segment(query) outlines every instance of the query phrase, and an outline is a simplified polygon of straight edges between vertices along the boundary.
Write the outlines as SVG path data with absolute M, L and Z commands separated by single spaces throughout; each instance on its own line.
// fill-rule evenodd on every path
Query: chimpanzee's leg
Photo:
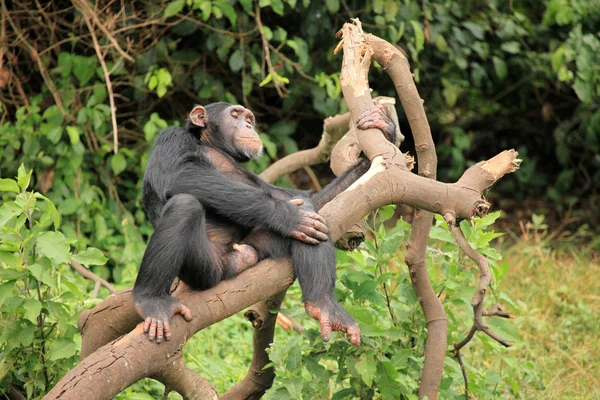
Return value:
M 349 333 L 351 342 L 356 345 L 360 345 L 360 331 L 358 325 L 346 311 L 342 309 L 334 299 L 336 272 L 335 248 L 331 240 L 314 245 L 305 243 L 264 230 L 258 230 L 247 236 L 243 241 L 257 250 L 259 260 L 271 257 L 289 256 L 291 254 L 296 274 L 299 280 L 307 313 L 320 322 L 322 340 L 328 341 L 332 330 Z M 301 207 L 313 210 L 312 200 L 306 199 Z
M 148 244 L 133 291 L 133 296 L 137 309 L 145 320 L 144 332 L 148 333 L 148 338 L 159 343 L 165 338 L 169 340 L 171 335 L 169 323 L 173 315 L 177 313 L 181 314 L 188 320 L 192 319 L 190 310 L 169 294 L 171 284 L 177 275 L 191 287 L 200 289 L 212 287 L 223 278 L 222 264 L 215 254 L 206 234 L 205 212 L 200 202 L 192 195 L 180 194 L 171 198 L 164 207 L 161 217 Z

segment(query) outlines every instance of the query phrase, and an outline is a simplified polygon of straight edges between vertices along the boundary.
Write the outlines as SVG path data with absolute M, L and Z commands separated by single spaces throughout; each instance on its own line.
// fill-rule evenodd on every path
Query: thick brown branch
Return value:
M 271 388 L 275 375 L 272 368 L 265 369 L 265 367 L 270 361 L 266 350 L 273 341 L 277 315 L 273 310 L 279 309 L 285 295 L 285 290 L 273 297 L 253 306 L 245 313 L 245 317 L 254 325 L 253 342 L 253 346 L 254 350 L 253 357 L 248 373 L 242 381 L 229 390 L 222 396 L 222 400 L 255 399 L 261 398 L 267 389 Z
M 112 312 L 99 317 L 99 313 L 109 311 L 114 304 L 114 299 L 103 302 L 80 320 L 84 342 L 82 354 L 85 358 L 56 385 L 47 395 L 45 399 L 111 399 L 124 388 L 145 377 L 160 376 L 168 368 L 166 364 L 172 355 L 180 351 L 187 340 L 196 332 L 237 312 L 242 309 L 285 290 L 294 280 L 293 270 L 289 260 L 267 260 L 241 274 L 238 278 L 222 282 L 214 288 L 201 292 L 186 290 L 185 285 L 180 285 L 174 294 L 193 311 L 193 319 L 188 323 L 178 316 L 172 320 L 172 339 L 168 342 L 158 345 L 147 340 L 140 325 L 118 340 L 109 343 L 91 354 L 89 353 L 96 343 L 85 345 L 89 340 L 88 333 L 97 334 L 91 328 L 91 324 L 102 325 L 107 323 L 103 317 L 111 318 Z M 124 293 L 114 296 L 121 299 L 120 304 L 125 308 L 124 313 L 133 314 L 128 320 L 140 321 L 130 299 L 123 300 L 131 294 Z M 102 340 L 107 337 L 106 331 L 113 328 L 98 327 L 103 334 L 92 338 Z M 126 323 L 121 317 L 119 321 Z M 83 355 L 84 349 L 88 356 Z
M 436 178 L 437 160 L 434 146 L 422 101 L 415 86 L 406 57 L 397 49 L 384 40 L 363 33 L 360 22 L 356 19 L 353 24 L 345 24 L 343 30 L 344 62 L 340 79 L 345 98 L 355 120 L 359 113 L 371 104 L 368 86 L 367 75 L 371 56 L 380 63 L 393 81 L 411 127 L 417 152 L 419 176 L 433 180 Z M 425 361 L 419 393 L 419 398 L 426 397 L 432 399 L 436 398 L 441 378 L 447 341 L 447 317 L 440 301 L 435 294 L 429 281 L 425 263 L 426 249 L 433 218 L 433 214 L 419 210 L 422 206 L 400 201 L 394 203 L 405 203 L 415 206 L 412 230 L 406 260 L 409 269 L 414 290 L 422 307 L 427 321 L 428 335 L 425 347 Z M 358 135 L 360 146 L 371 160 L 381 156 L 382 164 L 398 166 L 395 170 L 405 169 L 405 160 L 401 153 L 392 145 L 382 140 L 380 132 L 371 138 L 372 132 L 360 131 Z M 429 190 L 422 190 L 429 185 L 423 182 L 421 195 L 430 196 Z M 435 205 L 432 211 L 437 211 Z
M 333 148 L 338 141 L 349 130 L 350 114 L 343 114 L 328 118 L 324 121 L 322 137 L 318 145 L 314 148 L 297 152 L 293 154 L 289 155 L 274 163 L 259 175 L 264 180 L 271 183 L 280 177 L 288 174 L 306 166 L 308 166 L 326 162 L 329 158 Z
M 165 367 L 155 378 L 164 383 L 167 389 L 165 392 L 167 395 L 169 390 L 175 390 L 187 400 L 217 400 L 218 396 L 216 391 L 208 381 L 203 378 L 193 370 L 189 369 L 183 360 L 181 350 L 169 358 L 165 363 Z

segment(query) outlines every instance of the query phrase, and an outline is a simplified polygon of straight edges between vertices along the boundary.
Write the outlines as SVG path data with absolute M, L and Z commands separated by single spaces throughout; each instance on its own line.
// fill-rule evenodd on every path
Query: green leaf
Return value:
M 293 346 L 290 350 L 287 358 L 286 365 L 287 370 L 294 372 L 300 365 L 302 360 L 302 355 L 301 348 L 299 344 Z
M 96 66 L 96 61 L 95 57 L 90 57 L 76 56 L 75 61 L 73 65 L 73 72 L 76 77 L 79 81 L 81 87 L 85 86 L 88 82 L 94 75 Z
M 229 20 L 232 26 L 237 26 L 237 14 L 235 10 L 230 4 L 223 0 L 217 0 L 215 3 L 216 5 L 223 13 Z
M 18 185 L 16 181 L 12 179 L 6 178 L 2 179 L 0 179 L 0 191 L 8 191 L 13 192 L 20 193 L 20 190 Z
M 90 247 L 85 250 L 85 251 L 74 254 L 71 258 L 75 261 L 79 263 L 87 266 L 92 265 L 104 265 L 108 259 L 100 250 L 96 248 Z
M 229 65 L 230 69 L 234 72 L 238 72 L 242 69 L 243 63 L 243 58 L 241 53 L 240 50 L 235 50 L 232 54 L 229 59 Z
M 63 339 L 58 339 L 50 344 L 48 353 L 49 355 L 49 360 L 52 361 L 71 357 L 75 355 L 76 351 L 76 347 L 74 342 L 69 340 Z
M 77 210 L 78 206 L 78 200 L 74 198 L 69 198 L 59 203 L 58 210 L 59 214 L 65 216 L 74 214 Z
M 395 210 L 395 205 L 389 205 L 381 208 L 380 208 L 378 212 L 381 223 L 382 222 L 389 220 L 393 215 Z
M 271 73 L 269 73 L 264 80 L 259 83 L 259 86 L 262 87 L 266 85 L 272 81 L 273 77 Z
M 499 79 L 502 80 L 507 76 L 507 67 L 505 61 L 498 57 L 494 56 L 493 59 L 493 63 L 495 72 Z
M 368 387 L 372 387 L 373 381 L 376 371 L 377 367 L 377 363 L 370 357 L 369 357 L 367 353 L 363 353 L 360 357 L 359 362 L 355 364 L 356 369 L 362 378 L 365 383 Z
M 340 1 L 338 0 L 326 0 L 325 2 L 328 9 L 331 14 L 334 14 L 338 12 L 340 8 Z
M 21 164 L 18 170 L 17 182 L 23 191 L 24 190 L 29 186 L 30 180 L 33 170 L 28 171 L 27 173 L 24 164 Z
M 585 81 L 581 79 L 576 78 L 573 88 L 581 101 L 585 103 L 589 102 L 593 99 L 594 87 L 593 83 L 589 81 Z
M 7 202 L 0 207 L 0 227 L 6 225 L 6 223 L 12 219 L 16 216 L 21 214 L 23 211 L 23 207 L 18 205 L 14 202 Z
M 42 309 L 42 304 L 38 300 L 34 299 L 28 299 L 24 301 L 23 306 L 26 310 L 24 316 L 30 321 L 35 324 L 40 313 Z
M 514 41 L 509 41 L 511 42 L 506 42 L 501 45 L 501 49 L 505 51 L 506 52 L 513 54 L 518 54 L 520 51 L 520 45 L 518 42 Z
M 16 285 L 16 281 L 11 281 L 1 284 L 0 286 L 0 307 L 12 293 L 14 287 L 15 289 Z
M 47 198 L 41 194 L 39 193 L 35 193 L 34 196 L 35 198 L 42 199 L 45 201 L 48 207 L 48 211 L 46 212 L 49 212 L 54 225 L 56 230 L 60 227 L 61 219 L 60 215 L 52 201 Z
M 284 5 L 282 1 L 283 0 L 271 0 L 270 3 L 272 10 L 277 14 L 281 16 L 283 16 L 284 12 Z
M 417 52 L 418 52 L 422 50 L 424 46 L 425 40 L 423 29 L 421 23 L 417 21 L 413 20 L 409 22 L 412 24 L 410 25 L 412 25 L 415 36 L 415 45 Z
M 175 15 L 180 12 L 183 8 L 184 4 L 184 0 L 174 0 L 168 4 L 164 11 L 164 16 L 167 17 L 171 17 Z
M 78 128 L 74 126 L 67 126 L 66 129 L 72 145 L 76 145 L 76 144 L 80 143 L 80 133 Z
M 38 237 L 36 242 L 38 251 L 57 264 L 62 263 L 67 263 L 69 260 L 70 252 L 69 251 L 70 247 L 66 240 L 65 236 L 59 232 L 42 232 Z
M 111 159 L 111 167 L 115 176 L 119 175 L 119 174 L 125 170 L 127 164 L 124 156 L 122 152 L 117 154 L 113 155 Z

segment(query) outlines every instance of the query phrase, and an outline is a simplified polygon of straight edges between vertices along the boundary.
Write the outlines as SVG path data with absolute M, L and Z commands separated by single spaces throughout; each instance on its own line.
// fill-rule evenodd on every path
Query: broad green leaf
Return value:
M 20 191 L 19 186 L 15 180 L 7 178 L 2 178 L 4 179 L 0 179 L 0 191 L 7 191 L 19 193 Z
M 215 4 L 223 13 L 229 20 L 232 26 L 235 27 L 237 26 L 237 14 L 234 8 L 230 4 L 223 0 L 216 0 Z
M 74 214 L 77 210 L 78 204 L 78 200 L 74 198 L 69 198 L 59 203 L 58 210 L 59 214 L 65 216 Z
M 242 69 L 243 63 L 243 58 L 241 53 L 240 50 L 235 50 L 232 54 L 229 59 L 229 65 L 230 69 L 234 72 L 238 72 Z
M 501 45 L 501 49 L 509 53 L 514 54 L 518 54 L 520 51 L 520 45 L 518 42 L 514 41 L 509 41 L 511 42 L 506 42 Z
M 282 1 L 283 0 L 270 0 L 270 4 L 273 11 L 277 14 L 281 16 L 283 16 L 284 12 L 284 5 Z
M 0 207 L 0 227 L 6 225 L 6 223 L 15 217 L 23 212 L 23 208 L 14 202 L 8 202 Z
M 127 165 L 126 160 L 122 152 L 121 152 L 112 156 L 111 161 L 111 167 L 115 176 L 118 175 L 125 170 L 126 166 Z
M 413 20 L 409 22 L 412 24 L 410 25 L 412 25 L 415 36 L 415 45 L 417 52 L 418 52 L 422 50 L 424 46 L 425 40 L 423 29 L 421 23 L 417 21 Z
M 29 185 L 31 177 L 33 170 L 26 172 L 26 170 L 23 163 L 22 163 L 18 169 L 18 173 L 17 182 L 20 188 L 23 190 L 27 189 Z
M 79 263 L 87 266 L 92 265 L 104 265 L 108 259 L 100 250 L 96 248 L 90 247 L 85 250 L 85 251 L 74 254 L 71 258 Z
M 72 145 L 76 145 L 76 144 L 80 143 L 80 133 L 78 128 L 74 126 L 67 126 L 66 129 Z
M 35 193 L 35 197 L 39 199 L 43 199 L 46 203 L 48 207 L 48 211 L 53 222 L 55 229 L 59 229 L 61 222 L 61 217 L 52 201 L 47 198 L 39 193 Z
M 42 304 L 38 300 L 34 299 L 26 299 L 23 304 L 23 306 L 26 310 L 24 316 L 30 321 L 35 324 L 40 313 L 42 309 Z
M 381 222 L 383 222 L 389 220 L 394 214 L 395 209 L 395 205 L 389 205 L 383 207 L 378 210 L 378 214 Z
M 287 359 L 286 365 L 287 369 L 291 371 L 295 371 L 300 365 L 302 360 L 302 354 L 300 344 L 297 344 L 290 349 Z
M 164 16 L 166 17 L 170 17 L 175 15 L 180 12 L 183 8 L 184 4 L 184 0 L 175 0 L 170 2 L 167 6 L 164 11 Z
M 328 9 L 331 14 L 334 14 L 338 12 L 340 8 L 340 1 L 338 0 L 326 0 L 325 2 Z
M 359 362 L 355 365 L 356 369 L 359 373 L 365 383 L 368 387 L 372 387 L 373 381 L 376 371 L 377 367 L 377 363 L 365 352 L 360 357 Z
M 507 76 L 507 67 L 505 61 L 498 57 L 494 56 L 493 59 L 493 63 L 495 72 L 499 79 L 502 80 Z
M 0 307 L 12 293 L 13 288 L 17 287 L 16 286 L 16 281 L 11 281 L 1 284 L 0 286 Z
M 74 342 L 66 339 L 58 339 L 50 344 L 48 352 L 50 362 L 51 361 L 72 357 L 76 352 L 76 347 Z
M 37 250 L 55 263 L 67 263 L 70 257 L 69 246 L 64 235 L 59 232 L 42 232 L 37 239 Z

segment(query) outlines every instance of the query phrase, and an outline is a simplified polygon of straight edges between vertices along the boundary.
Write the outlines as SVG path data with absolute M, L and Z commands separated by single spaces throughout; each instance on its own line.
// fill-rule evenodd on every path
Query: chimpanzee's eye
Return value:
M 236 110 L 235 110 L 231 112 L 232 117 L 236 119 L 239 117 L 239 112 Z

